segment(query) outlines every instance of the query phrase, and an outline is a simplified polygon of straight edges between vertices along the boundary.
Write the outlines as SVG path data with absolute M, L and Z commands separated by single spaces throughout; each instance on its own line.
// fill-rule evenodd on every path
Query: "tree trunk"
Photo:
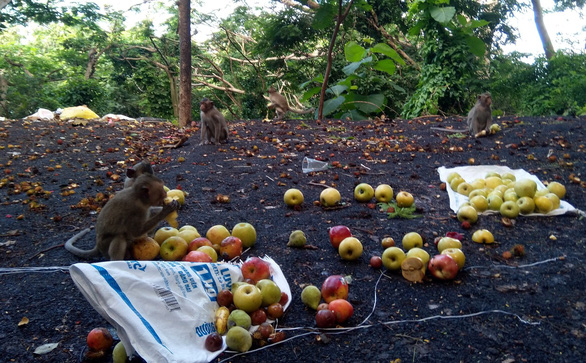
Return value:
M 542 7 L 541 8 L 540 0 L 531 0 L 533 7 L 534 16 L 537 29 L 546 55 L 546 59 L 550 60 L 555 54 L 555 50 L 551 41 L 544 23 Z
M 180 50 L 180 79 L 179 102 L 179 126 L 184 127 L 191 123 L 191 118 L 191 47 L 190 14 L 190 0 L 179 0 L 179 28 Z

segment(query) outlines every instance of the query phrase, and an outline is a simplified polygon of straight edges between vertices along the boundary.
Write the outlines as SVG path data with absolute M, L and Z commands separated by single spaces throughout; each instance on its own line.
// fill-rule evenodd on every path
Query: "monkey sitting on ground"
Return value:
M 168 215 L 179 208 L 178 202 L 174 200 L 168 204 L 163 204 L 166 194 L 162 180 L 148 173 L 144 173 L 136 178 L 131 187 L 121 190 L 110 200 L 104 206 L 98 216 L 96 226 L 96 246 L 90 250 L 83 250 L 72 245 L 90 230 L 88 228 L 80 232 L 65 243 L 65 248 L 74 255 L 84 258 L 95 257 L 101 255 L 110 260 L 121 260 L 132 257 L 130 251 L 133 241 L 151 231 Z M 162 206 L 160 212 L 149 218 L 150 207 Z
M 467 120 L 468 129 L 462 130 L 441 128 L 439 127 L 431 127 L 431 129 L 435 130 L 459 133 L 468 132 L 475 137 L 485 136 L 491 133 L 492 117 L 491 105 L 492 101 L 491 94 L 487 92 L 478 96 L 476 104 L 468 113 Z
M 314 111 L 313 109 L 304 110 L 300 110 L 289 107 L 288 103 L 285 97 L 280 94 L 275 88 L 271 86 L 268 90 L 270 103 L 266 106 L 270 109 L 275 109 L 276 116 L 275 117 L 276 120 L 282 120 L 286 113 L 290 111 L 296 113 L 301 114 L 305 114 L 310 113 Z
M 214 105 L 214 102 L 204 97 L 200 103 L 201 133 L 201 138 L 200 145 L 207 143 L 211 143 L 212 138 L 214 139 L 214 143 L 217 144 L 227 141 L 228 135 L 228 129 L 226 121 L 224 117 Z
M 126 174 L 127 176 L 124 183 L 124 188 L 130 187 L 139 176 L 146 173 L 147 174 L 154 175 L 154 172 L 151 163 L 143 160 L 132 167 L 127 169 Z
M 467 118 L 467 123 L 470 133 L 476 137 L 483 136 L 490 134 L 490 127 L 492 123 L 492 116 L 491 105 L 492 101 L 491 94 L 487 92 L 482 94 L 478 96 L 477 101 L 475 105 L 470 111 Z

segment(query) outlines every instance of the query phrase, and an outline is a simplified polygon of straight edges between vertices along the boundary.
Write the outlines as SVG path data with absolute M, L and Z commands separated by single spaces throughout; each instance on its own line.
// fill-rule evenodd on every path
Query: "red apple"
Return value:
M 428 269 L 433 276 L 438 279 L 443 280 L 449 280 L 455 278 L 459 270 L 458 264 L 452 257 L 448 255 L 444 255 L 440 254 L 435 256 L 431 258 L 428 264 Z
M 334 226 L 330 228 L 329 229 L 329 235 L 330 241 L 333 247 L 337 249 L 342 241 L 346 238 L 352 236 L 352 234 L 349 228 L 345 226 L 341 225 L 337 225 L 339 226 Z
M 289 300 L 289 296 L 285 292 L 281 292 L 281 298 L 279 302 L 282 306 L 285 306 Z
M 248 279 L 252 280 L 255 284 L 264 279 L 270 279 L 270 265 L 265 261 L 258 257 L 250 257 L 242 264 L 241 269 L 242 275 L 244 279 Z
M 279 318 L 283 316 L 284 310 L 281 304 L 277 303 L 273 303 L 267 307 L 267 315 L 269 318 L 274 320 Z
M 103 351 L 108 349 L 112 346 L 113 342 L 113 338 L 110 332 L 105 328 L 99 327 L 101 328 L 95 328 L 90 331 L 87 337 L 87 344 L 90 350 L 97 351 Z
M 199 237 L 194 239 L 189 243 L 189 247 L 188 248 L 190 251 L 194 251 L 203 246 L 208 246 L 212 247 L 213 246 L 211 242 L 207 238 L 203 237 Z
M 322 328 L 331 328 L 335 326 L 336 322 L 336 316 L 334 312 L 328 309 L 323 309 L 325 310 L 321 310 L 317 311 L 315 318 L 317 327 Z
M 335 313 L 336 317 L 336 322 L 340 324 L 345 322 L 352 316 L 353 312 L 353 306 L 347 300 L 341 299 L 337 299 L 332 301 L 328 303 L 328 308 Z
M 207 254 L 203 252 L 199 251 L 190 251 L 182 260 L 182 261 L 193 262 L 204 262 L 209 263 L 213 262 L 212 258 Z
M 218 293 L 216 300 L 217 302 L 220 306 L 229 307 L 233 302 L 233 293 L 229 290 L 223 290 Z
M 376 269 L 380 269 L 382 266 L 382 258 L 379 256 L 372 256 L 370 260 L 370 266 Z
M 259 309 L 250 314 L 251 320 L 252 325 L 257 326 L 255 325 L 260 325 L 265 322 L 266 322 L 267 318 L 267 315 L 264 309 Z
M 322 297 L 324 301 L 328 303 L 336 299 L 346 299 L 348 296 L 348 285 L 343 275 L 330 275 L 323 283 L 321 289 Z
M 327 303 L 320 303 L 317 308 L 316 311 L 324 310 L 325 309 L 329 310 L 329 304 Z
M 220 254 L 225 261 L 229 261 L 242 254 L 242 242 L 239 238 L 231 236 L 227 236 L 229 237 L 224 238 L 220 244 Z

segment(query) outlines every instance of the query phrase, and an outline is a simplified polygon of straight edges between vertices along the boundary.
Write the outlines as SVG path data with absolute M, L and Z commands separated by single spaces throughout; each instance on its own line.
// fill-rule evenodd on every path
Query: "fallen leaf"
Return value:
M 29 323 L 29 319 L 27 317 L 23 317 L 19 323 L 18 322 L 18 326 L 28 325 L 27 324 Z
M 59 344 L 60 343 L 48 343 L 40 346 L 35 349 L 34 354 L 38 354 L 40 355 L 48 353 L 55 349 Z

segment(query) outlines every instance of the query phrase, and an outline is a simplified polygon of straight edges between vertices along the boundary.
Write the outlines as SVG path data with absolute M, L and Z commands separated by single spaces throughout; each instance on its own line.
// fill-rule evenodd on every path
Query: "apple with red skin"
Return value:
M 459 270 L 458 264 L 455 259 L 450 256 L 446 254 L 439 254 L 431 258 L 428 264 L 428 269 L 434 278 L 442 280 L 450 280 L 455 278 Z
M 346 300 L 342 299 L 337 299 L 332 301 L 328 303 L 328 308 L 335 313 L 336 317 L 336 322 L 340 324 L 345 322 L 352 316 L 353 312 L 353 305 Z
M 329 229 L 329 235 L 330 241 L 332 245 L 337 250 L 340 244 L 345 238 L 353 236 L 349 228 L 343 225 L 337 225 L 339 226 L 334 226 L 330 228 Z
M 283 316 L 284 311 L 283 306 L 279 303 L 278 302 L 272 304 L 267 307 L 267 315 L 270 319 L 274 320 L 279 318 Z
M 267 318 L 267 314 L 264 309 L 259 309 L 250 314 L 251 320 L 252 325 L 257 326 L 255 325 L 260 325 L 265 322 L 266 322 Z
M 242 254 L 242 242 L 239 238 L 231 236 L 227 236 L 220 244 L 220 254 L 225 261 L 229 261 Z
M 252 280 L 255 284 L 264 279 L 270 279 L 270 267 L 269 263 L 265 261 L 258 257 L 250 257 L 242 264 L 241 269 L 242 275 L 245 280 L 248 279 Z
M 380 269 L 382 266 L 382 258 L 379 256 L 372 256 L 370 259 L 370 266 L 376 269 Z
M 207 254 L 203 252 L 199 251 L 190 251 L 188 254 L 183 257 L 182 261 L 193 262 L 202 262 L 209 263 L 213 262 L 212 258 Z
M 327 303 L 320 303 L 317 308 L 316 311 L 324 310 L 325 309 L 329 310 L 329 304 Z
M 97 328 L 93 328 L 88 334 L 86 341 L 88 346 L 90 350 L 95 351 L 104 351 L 112 347 L 113 342 L 113 338 L 111 334 L 108 329 L 101 327 Z
M 315 318 L 317 327 L 320 328 L 331 328 L 335 326 L 336 322 L 336 316 L 334 312 L 328 309 L 325 309 L 317 311 Z
M 343 275 L 330 275 L 323 283 L 321 289 L 322 297 L 324 301 L 328 303 L 336 299 L 347 299 L 348 295 L 348 284 Z
M 203 246 L 208 246 L 212 247 L 213 246 L 211 242 L 211 241 L 204 237 L 199 237 L 194 239 L 189 243 L 189 247 L 187 248 L 191 251 L 194 251 Z
M 287 302 L 289 301 L 289 297 L 286 292 L 281 292 L 281 298 L 279 302 L 282 306 L 286 306 Z
M 233 303 L 233 295 L 232 291 L 228 290 L 221 290 L 218 294 L 216 298 L 217 303 L 221 306 L 228 307 Z

